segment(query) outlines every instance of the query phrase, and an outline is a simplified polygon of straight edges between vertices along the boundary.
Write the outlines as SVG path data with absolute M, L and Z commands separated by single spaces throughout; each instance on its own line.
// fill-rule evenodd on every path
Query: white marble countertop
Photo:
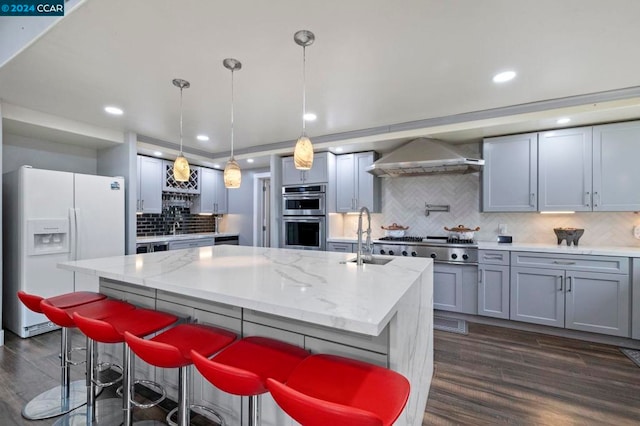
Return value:
M 254 310 L 283 317 L 374 336 L 381 332 L 396 312 L 398 303 L 402 297 L 421 276 L 431 263 L 431 259 L 392 257 L 392 261 L 385 265 L 363 265 L 359 267 L 354 263 L 340 263 L 353 258 L 355 254 L 222 245 L 216 246 L 59 263 L 61 268 L 179 294 Z
M 564 243 L 560 245 L 554 244 L 530 243 L 521 243 L 519 242 L 507 244 L 494 242 L 487 242 L 479 241 L 477 246 L 481 249 L 517 251 L 527 251 L 549 253 L 584 255 L 618 256 L 627 257 L 640 257 L 640 246 L 636 247 L 614 246 L 568 246 Z
M 208 232 L 210 233 L 197 233 L 185 234 L 153 236 L 145 237 L 137 237 L 136 243 L 153 243 L 184 240 L 193 239 L 211 238 L 215 237 L 238 236 L 238 233 L 226 233 L 222 232 L 220 233 Z

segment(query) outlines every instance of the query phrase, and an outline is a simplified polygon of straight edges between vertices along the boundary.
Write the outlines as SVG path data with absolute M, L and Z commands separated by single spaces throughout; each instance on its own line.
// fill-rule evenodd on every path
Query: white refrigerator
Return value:
M 125 254 L 125 237 L 124 178 L 108 177 L 38 169 L 23 165 L 19 170 L 3 174 L 3 317 L 4 327 L 25 338 L 58 328 L 43 315 L 35 313 L 25 308 L 16 296 L 18 290 L 47 297 L 75 291 L 98 291 L 98 277 L 67 271 L 56 267 L 59 262 L 121 255 Z

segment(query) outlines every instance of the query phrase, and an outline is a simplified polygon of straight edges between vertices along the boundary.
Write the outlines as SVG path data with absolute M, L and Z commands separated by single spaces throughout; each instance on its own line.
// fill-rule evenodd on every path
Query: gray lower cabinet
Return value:
M 471 314 L 478 314 L 478 267 L 474 265 L 460 265 L 441 263 L 436 263 L 434 266 L 434 309 Z
M 512 253 L 511 266 L 511 319 L 526 322 L 630 338 L 630 291 L 628 258 L 621 258 L 601 256 L 567 256 L 533 253 Z M 530 263 L 531 267 L 517 266 Z M 608 272 L 596 272 L 600 270 Z
M 478 278 L 478 315 L 504 319 L 509 319 L 510 313 L 510 282 L 509 251 L 480 250 L 479 255 Z
M 340 242 L 327 242 L 327 251 L 339 252 L 350 253 L 355 253 L 357 249 L 357 244 Z
M 214 237 L 208 238 L 193 239 L 170 241 L 169 244 L 169 250 L 174 250 L 190 248 L 205 247 L 214 245 Z

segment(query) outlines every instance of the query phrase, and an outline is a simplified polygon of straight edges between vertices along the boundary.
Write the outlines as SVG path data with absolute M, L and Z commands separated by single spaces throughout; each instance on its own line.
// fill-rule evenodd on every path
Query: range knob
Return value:
M 394 252 L 391 250 L 389 250 L 388 254 L 390 255 L 394 255 Z
M 416 257 L 417 256 L 417 252 L 413 251 L 411 254 L 412 257 Z
M 384 255 L 385 254 L 385 250 L 381 249 L 379 250 L 379 254 Z
M 453 259 L 457 259 L 458 255 L 457 257 L 457 253 L 456 255 L 455 253 L 451 255 L 452 260 Z
M 469 257 L 468 254 L 463 254 L 462 257 L 464 260 L 468 260 Z
M 436 253 L 431 253 L 430 256 L 431 258 L 435 259 L 437 257 Z
M 402 251 L 402 255 L 405 256 L 409 255 L 408 254 L 407 251 Z

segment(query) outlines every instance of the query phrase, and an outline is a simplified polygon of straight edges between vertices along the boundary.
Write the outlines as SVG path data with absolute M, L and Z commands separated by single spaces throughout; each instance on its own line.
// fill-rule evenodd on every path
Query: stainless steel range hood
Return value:
M 461 174 L 479 172 L 484 164 L 484 159 L 470 158 L 459 152 L 454 146 L 438 140 L 424 138 L 420 138 L 411 141 L 392 152 L 382 157 L 367 168 L 368 172 L 379 177 L 406 177 L 439 174 Z

